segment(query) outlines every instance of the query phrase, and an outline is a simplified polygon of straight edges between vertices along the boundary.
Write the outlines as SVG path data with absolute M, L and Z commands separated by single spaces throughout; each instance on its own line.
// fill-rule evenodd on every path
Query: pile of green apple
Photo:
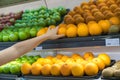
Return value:
M 23 14 L 22 15 L 22 19 L 20 20 L 16 20 L 15 26 L 18 27 L 23 27 L 30 26 L 28 27 L 37 26 L 43 27 L 51 25 L 55 25 L 61 21 L 61 17 L 63 17 L 67 12 L 65 8 L 64 7 L 60 7 L 51 9 L 46 8 L 48 7 L 42 6 L 40 8 L 31 10 L 25 10 Z
M 42 56 L 37 55 L 35 56 L 23 56 L 19 58 L 4 65 L 0 66 L 0 74 L 20 74 L 21 73 L 21 69 L 20 69 L 22 64 L 26 62 L 29 62 L 30 64 L 34 63 L 37 59 L 41 57 Z

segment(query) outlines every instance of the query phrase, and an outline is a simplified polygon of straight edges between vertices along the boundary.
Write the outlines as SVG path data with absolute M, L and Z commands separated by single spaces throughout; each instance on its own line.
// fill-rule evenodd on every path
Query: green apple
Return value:
M 3 38 L 2 36 L 3 42 L 8 42 L 9 40 L 9 35 L 7 34 L 3 34 Z
M 1 32 L 0 34 L 0 42 L 4 41 L 3 40 L 3 36 Z
M 37 29 L 33 27 L 32 29 L 31 27 L 30 33 L 31 37 L 35 37 L 37 33 Z
M 56 25 L 56 21 L 53 19 L 51 19 L 51 25 Z
M 38 25 L 42 27 L 45 27 L 46 25 L 45 21 L 43 20 L 42 20 L 38 22 Z
M 18 36 L 14 33 L 10 33 L 12 34 L 9 34 L 9 40 L 13 42 L 13 41 L 17 41 L 18 40 Z
M 57 22 L 61 20 L 61 17 L 59 15 L 55 15 L 51 18 L 53 19 Z
M 20 40 L 24 40 L 28 38 L 26 37 L 28 37 L 26 32 L 24 31 L 19 31 L 18 35 Z
M 58 11 L 61 15 L 65 15 L 67 12 L 65 8 L 61 6 L 59 7 L 58 7 L 57 11 L 58 9 Z
M 3 73 L 3 66 L 0 66 L 0 73 Z
M 3 73 L 8 74 L 10 73 L 10 64 L 5 64 L 3 67 Z
M 19 74 L 20 72 L 20 66 L 17 64 L 13 65 L 10 67 L 10 73 L 13 74 Z

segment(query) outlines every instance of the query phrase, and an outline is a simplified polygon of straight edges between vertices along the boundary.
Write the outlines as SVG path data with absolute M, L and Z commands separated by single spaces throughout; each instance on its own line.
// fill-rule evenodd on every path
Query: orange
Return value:
M 52 58 L 55 58 L 53 56 L 49 55 L 44 58 L 52 60 Z
M 74 63 L 71 69 L 72 75 L 76 77 L 80 77 L 84 75 L 84 68 L 82 64 L 75 63 L 75 65 Z
M 40 36 L 46 33 L 48 28 L 44 28 L 40 29 L 37 33 L 37 36 Z
M 40 75 L 42 66 L 40 66 L 42 65 L 37 62 L 33 63 L 32 66 L 31 71 L 32 75 Z
M 38 61 L 37 62 L 42 65 L 45 58 L 40 58 L 36 60 Z
M 90 25 L 97 23 L 94 21 L 89 21 L 88 24 L 88 26 L 92 26 Z
M 65 27 L 59 27 L 57 35 L 58 34 L 59 35 L 63 34 L 66 35 L 66 32 L 67 28 Z
M 60 59 L 64 62 L 66 61 L 70 58 L 69 57 L 65 55 Z
M 77 35 L 77 27 L 73 24 L 69 24 L 67 25 L 66 36 L 70 38 L 72 37 L 76 37 Z
M 88 25 L 88 27 L 90 35 L 94 36 L 97 35 L 101 35 L 102 34 L 102 30 L 101 26 L 100 26 L 96 23 L 91 23 L 91 25 Z
M 93 76 L 97 74 L 99 70 L 98 66 L 94 63 L 92 62 L 90 62 L 86 64 L 85 67 L 85 74 L 89 76 Z
M 23 63 L 21 67 L 21 70 L 22 74 L 26 75 L 31 73 L 31 69 L 32 67 L 30 63 Z
M 102 59 L 98 58 L 95 58 L 91 61 L 95 63 L 96 63 L 99 69 L 99 70 L 103 70 L 105 67 L 105 65 Z
M 112 25 L 119 25 L 120 23 L 120 19 L 117 17 L 111 17 L 109 20 Z
M 62 65 L 60 71 L 63 76 L 70 76 L 71 74 L 71 65 L 66 63 Z
M 105 66 L 109 66 L 111 62 L 111 59 L 109 55 L 105 53 L 100 53 L 98 56 L 98 58 L 102 59 L 105 65 Z
M 77 32 L 78 36 L 83 36 L 81 37 L 85 36 L 88 36 L 89 34 L 88 26 L 84 23 L 79 23 L 78 26 Z
M 50 64 L 51 66 L 53 64 L 52 60 L 45 58 L 42 63 L 42 65 Z
M 90 58 L 94 58 L 94 54 L 91 52 L 85 52 L 83 56 L 84 59 Z
M 80 64 L 82 64 L 85 69 L 85 65 L 89 62 L 85 60 L 83 60 L 83 62 L 82 60 Z
M 51 68 L 51 65 L 49 64 L 45 64 L 41 69 L 41 71 L 42 75 L 47 76 L 51 74 L 50 72 Z
M 51 67 L 51 71 L 50 69 L 51 75 L 56 76 L 60 76 L 61 73 L 60 72 L 61 65 L 57 64 L 53 64 Z
M 109 21 L 107 20 L 100 20 L 98 23 L 98 25 L 100 25 L 102 29 L 104 34 L 108 33 L 109 29 L 111 25 Z
M 49 28 L 51 29 L 53 29 L 57 26 L 53 25 L 50 25 Z
M 57 53 L 56 58 L 61 59 L 63 55 L 64 54 L 58 54 Z
M 60 25 L 59 23 L 59 28 L 64 27 L 68 26 L 66 25 L 68 24 L 62 23 Z

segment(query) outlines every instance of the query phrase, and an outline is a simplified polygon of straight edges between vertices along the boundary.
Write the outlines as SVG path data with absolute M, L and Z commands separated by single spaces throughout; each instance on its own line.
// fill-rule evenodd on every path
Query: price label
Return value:
M 35 50 L 42 50 L 42 46 L 38 46 L 40 47 L 36 47 Z
M 120 42 L 119 38 L 115 38 L 113 39 L 106 39 L 105 42 L 106 46 L 120 46 Z

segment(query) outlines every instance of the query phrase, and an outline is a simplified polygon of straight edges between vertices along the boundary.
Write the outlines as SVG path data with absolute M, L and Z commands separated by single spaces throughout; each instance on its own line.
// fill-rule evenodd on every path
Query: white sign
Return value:
M 40 47 L 36 47 L 35 50 L 42 50 L 42 46 L 38 46 Z
M 112 39 L 106 39 L 105 41 L 105 45 L 108 46 L 120 46 L 120 42 L 119 38 L 116 38 Z

